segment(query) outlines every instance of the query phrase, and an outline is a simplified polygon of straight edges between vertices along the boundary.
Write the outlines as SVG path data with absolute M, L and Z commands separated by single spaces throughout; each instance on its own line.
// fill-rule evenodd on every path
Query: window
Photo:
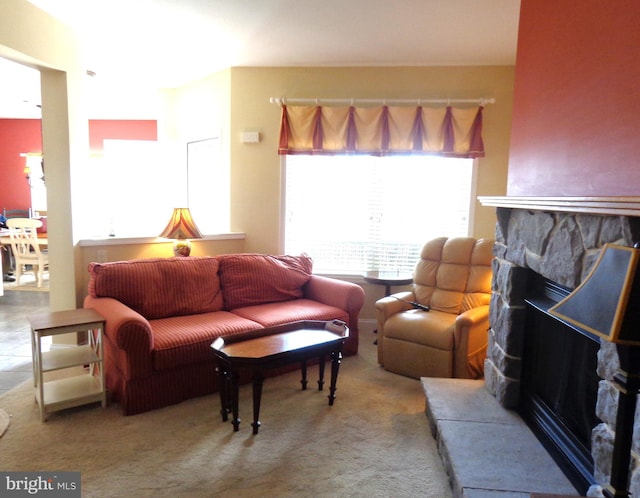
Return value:
M 395 270 L 411 272 L 415 266 L 421 248 L 427 240 L 441 236 L 468 236 L 475 193 L 474 179 L 475 163 L 473 159 L 459 159 L 425 156 L 322 156 L 292 155 L 285 158 L 284 247 L 287 254 L 307 253 L 314 259 L 314 272 L 329 274 L 360 274 L 369 270 Z
M 78 190 L 81 203 L 92 207 L 77 214 L 81 238 L 116 236 L 114 237 L 157 237 L 167 224 L 175 207 L 192 207 L 192 214 L 195 222 L 203 234 L 223 233 L 228 230 L 228 181 L 220 159 L 219 138 L 199 142 L 189 148 L 189 168 L 185 162 L 184 150 L 172 151 L 171 147 L 155 141 L 117 140 L 105 140 L 102 155 L 92 157 L 86 166 L 73 178 L 83 187 Z
M 176 191 L 180 191 L 180 184 L 175 185 L 176 176 L 172 170 L 171 161 L 164 161 L 158 142 L 151 141 L 105 140 L 103 155 L 92 157 L 85 168 L 80 171 L 82 184 L 92 188 L 83 188 L 79 195 L 86 196 L 82 202 L 92 208 L 78 213 L 79 223 L 82 228 L 81 237 L 156 237 L 162 230 L 170 218 L 176 199 Z
M 222 233 L 229 230 L 229 183 L 228 170 L 222 167 L 222 156 L 220 135 L 211 138 L 187 143 L 187 181 L 188 206 L 196 224 L 203 234 Z

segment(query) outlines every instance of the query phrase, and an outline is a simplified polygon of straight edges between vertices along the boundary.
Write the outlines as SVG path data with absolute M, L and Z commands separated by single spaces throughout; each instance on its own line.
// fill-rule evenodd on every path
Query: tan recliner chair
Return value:
M 492 263 L 494 241 L 489 239 L 459 238 L 443 238 L 428 241 L 423 247 L 413 275 L 413 288 L 411 292 L 401 292 L 376 301 L 378 336 L 378 360 L 386 370 L 414 378 L 434 377 L 479 378 L 483 376 L 483 367 L 488 340 L 489 318 L 489 305 L 491 293 Z M 429 307 L 429 311 L 418 309 L 409 302 L 417 303 Z

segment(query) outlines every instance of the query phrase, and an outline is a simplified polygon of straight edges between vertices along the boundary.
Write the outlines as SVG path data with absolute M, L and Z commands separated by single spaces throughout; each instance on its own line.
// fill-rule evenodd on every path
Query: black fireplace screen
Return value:
M 527 308 L 521 378 L 520 411 L 521 415 L 574 485 L 577 490 L 584 493 L 593 482 L 593 461 L 591 455 L 591 431 L 600 422 L 595 413 L 599 378 L 596 372 L 599 340 L 593 336 L 551 316 L 545 312 L 555 301 L 546 297 L 537 296 L 527 300 Z

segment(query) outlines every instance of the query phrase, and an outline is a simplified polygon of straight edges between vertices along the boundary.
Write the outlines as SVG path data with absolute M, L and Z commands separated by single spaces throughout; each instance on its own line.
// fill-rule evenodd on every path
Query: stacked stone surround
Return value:
M 565 287 L 574 288 L 584 279 L 597 259 L 605 242 L 629 246 L 640 240 L 640 217 L 597 215 L 498 207 L 492 300 L 490 310 L 490 337 L 485 369 L 485 385 L 504 408 L 515 409 L 519 402 L 520 379 L 526 306 L 524 302 L 528 279 L 536 273 Z M 600 378 L 596 414 L 603 421 L 592 432 L 592 453 L 595 464 L 595 480 L 603 485 L 609 482 L 617 405 L 617 392 L 613 379 L 619 364 L 615 346 L 603 340 L 598 356 L 598 374 Z M 634 462 L 630 491 L 634 497 L 640 495 L 640 409 L 636 416 L 633 450 Z M 589 496 L 600 496 L 598 489 L 592 489 Z

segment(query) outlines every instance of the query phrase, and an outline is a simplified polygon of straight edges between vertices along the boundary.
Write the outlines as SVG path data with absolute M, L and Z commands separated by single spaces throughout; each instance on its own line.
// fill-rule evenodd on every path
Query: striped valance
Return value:
M 351 106 L 340 107 L 322 106 L 294 106 L 284 104 L 282 108 L 279 149 L 279 155 L 297 154 L 320 155 L 353 154 L 383 155 L 402 154 L 419 154 L 466 158 L 484 157 L 485 153 L 482 137 L 482 106 L 470 108 L 407 106 L 383 106 L 362 108 Z

